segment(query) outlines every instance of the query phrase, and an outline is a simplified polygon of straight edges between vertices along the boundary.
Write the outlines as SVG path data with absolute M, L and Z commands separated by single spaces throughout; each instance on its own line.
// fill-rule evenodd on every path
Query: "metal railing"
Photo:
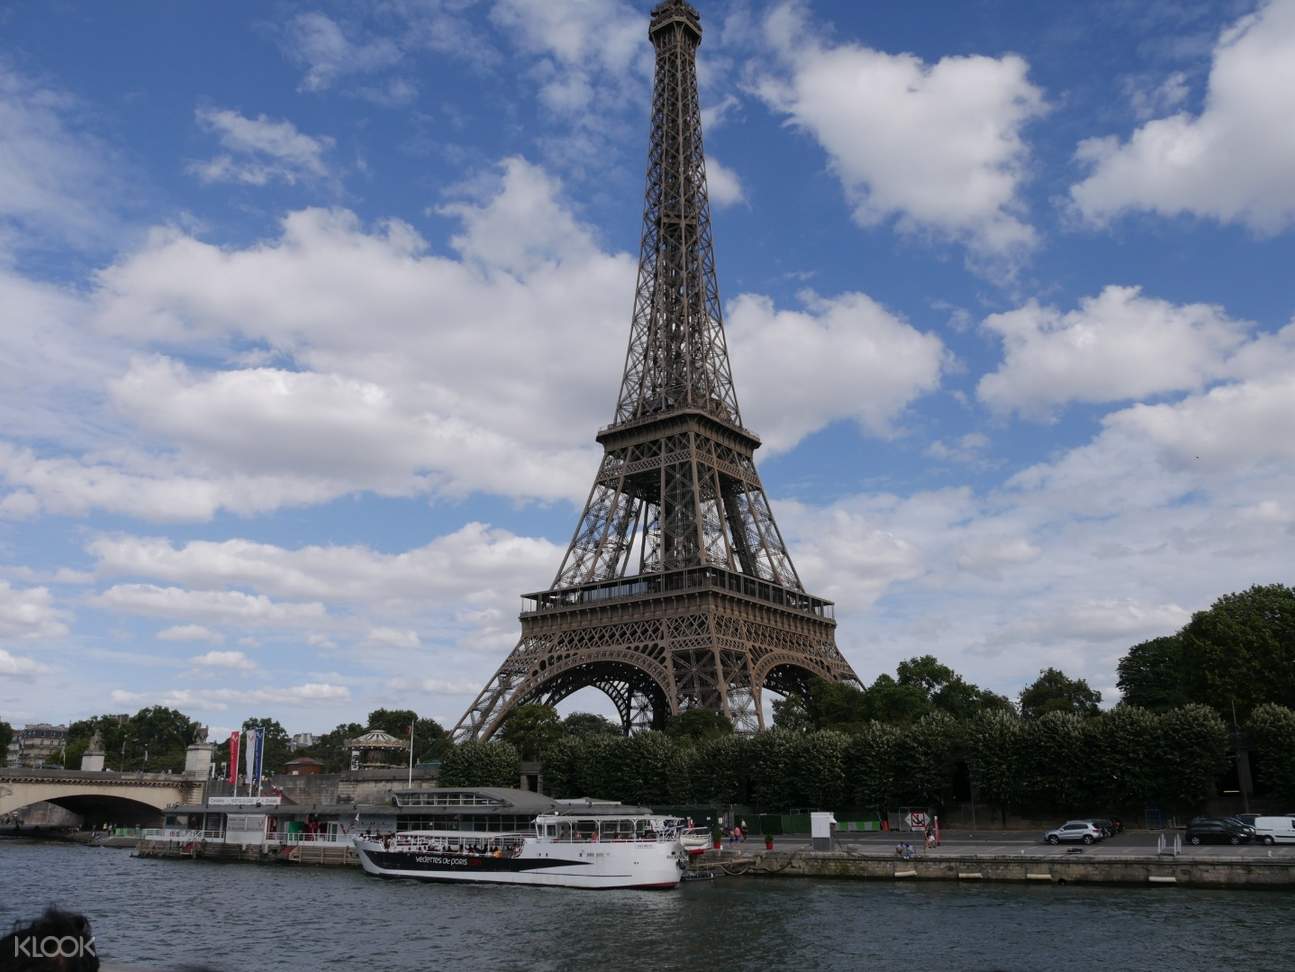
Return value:
M 236 831 L 231 833 L 247 838 L 242 840 L 230 840 L 231 834 L 223 831 L 173 828 L 145 828 L 138 833 L 143 839 L 184 843 L 201 841 L 212 843 L 238 843 L 274 845 L 297 845 L 301 844 L 324 845 L 339 845 L 351 843 L 351 835 L 339 832 L 332 833 L 320 832 L 316 833 L 281 831 L 264 834 L 248 833 Z
M 834 603 L 783 586 L 767 579 L 733 572 L 715 564 L 655 574 L 640 575 L 630 580 L 609 581 L 594 585 L 532 593 L 522 596 L 522 616 L 667 593 L 683 593 L 715 589 L 727 591 L 794 611 L 815 615 L 830 620 L 834 619 Z

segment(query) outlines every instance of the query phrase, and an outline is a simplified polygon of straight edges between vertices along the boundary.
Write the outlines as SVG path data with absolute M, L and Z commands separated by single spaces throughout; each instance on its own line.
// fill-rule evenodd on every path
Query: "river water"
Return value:
M 1295 968 L 1295 892 L 905 883 L 739 878 L 687 883 L 675 892 L 587 892 L 553 889 L 423 884 L 370 878 L 356 870 L 137 859 L 130 851 L 0 840 L 0 929 L 53 903 L 88 915 L 104 962 L 162 970 L 196 965 L 215 970 L 535 970 L 708 970 L 784 969 L 839 970 L 1157 970 L 1289 970 Z

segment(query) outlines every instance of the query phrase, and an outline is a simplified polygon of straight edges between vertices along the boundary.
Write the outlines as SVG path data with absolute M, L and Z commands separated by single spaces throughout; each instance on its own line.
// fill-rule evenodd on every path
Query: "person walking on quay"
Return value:
M 747 824 L 744 818 L 740 822 L 740 827 L 741 841 L 745 842 L 747 838 L 747 833 L 748 831 Z

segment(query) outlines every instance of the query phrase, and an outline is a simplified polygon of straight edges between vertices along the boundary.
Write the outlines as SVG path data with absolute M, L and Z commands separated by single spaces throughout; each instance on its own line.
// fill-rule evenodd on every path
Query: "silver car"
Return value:
M 1081 842 L 1085 844 L 1091 844 L 1102 838 L 1102 831 L 1090 821 L 1084 820 L 1073 820 L 1065 823 L 1060 827 L 1045 833 L 1044 839 L 1047 843 L 1055 845 L 1067 841 Z

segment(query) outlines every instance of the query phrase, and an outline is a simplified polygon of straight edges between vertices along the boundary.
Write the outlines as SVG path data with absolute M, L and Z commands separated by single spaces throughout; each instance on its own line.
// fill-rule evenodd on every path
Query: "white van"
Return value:
M 1295 842 L 1295 814 L 1286 816 L 1257 816 L 1254 822 L 1254 826 L 1256 833 L 1255 842 L 1271 845 L 1280 842 Z

